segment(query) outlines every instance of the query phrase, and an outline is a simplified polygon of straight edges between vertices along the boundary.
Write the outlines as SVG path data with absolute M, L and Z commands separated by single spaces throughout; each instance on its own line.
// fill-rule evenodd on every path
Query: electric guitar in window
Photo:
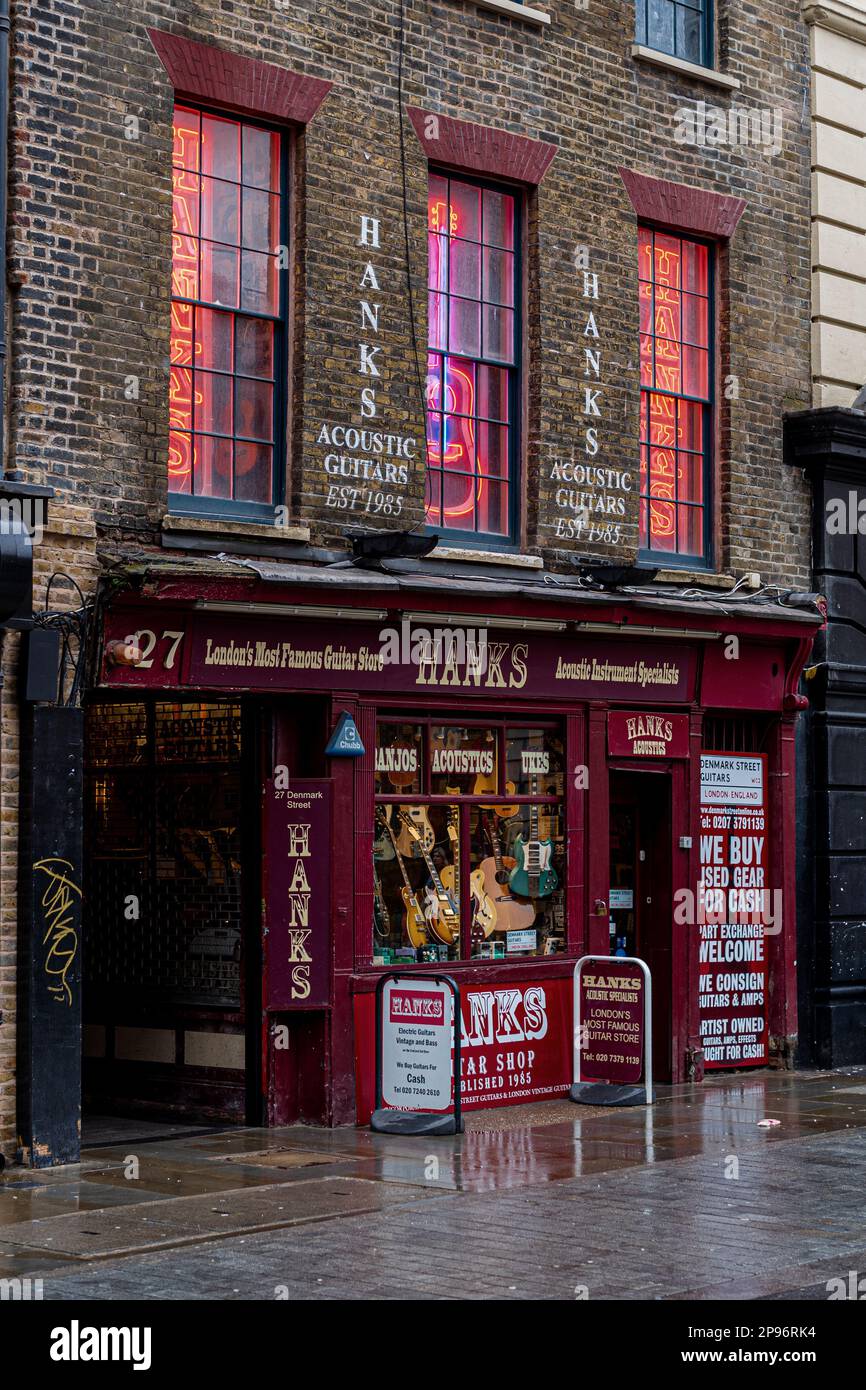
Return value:
M 535 909 L 531 903 L 513 898 L 509 886 L 509 873 L 517 864 L 512 857 L 503 857 L 495 821 L 482 811 L 482 824 L 491 846 L 492 855 L 482 860 L 477 871 L 481 876 L 485 892 L 495 908 L 497 929 L 505 932 L 531 928 L 536 916 Z
M 497 909 L 493 901 L 486 891 L 482 874 L 477 869 L 469 872 L 472 918 L 473 939 L 487 939 L 500 925 L 497 919 Z
M 374 865 L 374 929 L 377 936 L 386 940 L 390 934 L 390 919 L 379 876 Z
M 401 807 L 398 813 L 403 821 L 407 833 L 415 842 L 426 865 L 431 882 L 424 890 L 425 907 L 424 914 L 428 930 L 441 943 L 450 946 L 458 941 L 460 930 L 460 915 L 456 900 L 446 888 L 419 831 Z
M 555 891 L 558 885 L 558 875 L 552 867 L 553 843 L 550 838 L 539 839 L 539 809 L 536 803 L 531 803 L 529 811 L 529 837 L 525 841 L 522 834 L 517 837 L 515 844 L 516 867 L 509 873 L 509 884 L 514 893 L 524 897 L 535 898 L 548 896 Z M 537 780 L 533 778 L 531 794 L 537 795 Z
M 397 849 L 397 843 L 388 817 L 383 815 L 379 821 L 392 843 L 395 857 L 398 863 L 404 884 L 401 895 L 405 911 L 403 926 L 410 944 L 416 949 L 429 943 L 429 938 L 424 911 L 410 882 L 402 857 Z
M 435 843 L 435 835 L 426 807 L 421 805 L 412 805 L 398 807 L 398 814 L 402 827 L 396 841 L 396 850 L 407 857 L 421 857 L 425 849 L 429 854 Z
M 394 859 L 396 855 L 396 851 L 393 843 L 393 837 L 389 838 L 383 827 L 374 840 L 373 845 L 373 855 L 374 861 L 381 863 Z

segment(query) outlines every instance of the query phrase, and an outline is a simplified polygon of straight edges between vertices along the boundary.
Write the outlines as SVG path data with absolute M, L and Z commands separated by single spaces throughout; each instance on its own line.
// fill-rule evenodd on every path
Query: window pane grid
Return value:
M 639 280 L 641 301 L 649 300 L 650 323 L 641 308 L 641 369 L 639 530 L 642 548 L 701 559 L 705 552 L 706 486 L 711 403 L 709 251 L 706 245 L 642 227 L 639 234 Z
M 708 0 L 636 0 L 636 41 L 658 50 L 703 66 L 711 62 Z
M 277 410 L 276 369 L 281 308 L 277 262 L 282 210 L 281 137 L 274 131 L 178 106 L 175 113 L 169 485 L 173 493 L 265 504 L 272 503 Z
M 515 202 L 513 196 L 435 174 L 430 181 L 428 224 L 428 323 L 427 430 L 428 446 L 427 523 L 463 531 L 508 536 L 510 529 L 510 465 L 516 343 L 516 254 L 514 242 Z

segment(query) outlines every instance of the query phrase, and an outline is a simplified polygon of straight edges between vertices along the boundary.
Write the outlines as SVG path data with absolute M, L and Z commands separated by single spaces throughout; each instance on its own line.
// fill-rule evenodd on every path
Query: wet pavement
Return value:
M 661 1089 L 652 1109 L 615 1110 L 574 1106 L 568 1101 L 468 1113 L 462 1137 L 427 1139 L 375 1135 L 364 1129 L 222 1130 L 101 1120 L 92 1126 L 80 1165 L 40 1172 L 11 1167 L 0 1178 L 0 1279 L 39 1277 L 44 1299 L 504 1298 L 695 1299 L 826 1298 L 828 1279 L 866 1274 L 866 1067 L 830 1073 L 760 1072 Z

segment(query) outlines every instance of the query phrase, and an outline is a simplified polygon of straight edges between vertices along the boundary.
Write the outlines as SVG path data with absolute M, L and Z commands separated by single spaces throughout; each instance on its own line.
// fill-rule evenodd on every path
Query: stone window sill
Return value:
M 469 562 L 533 569 L 543 569 L 544 560 L 540 557 L 515 553 L 466 548 L 458 548 L 439 544 L 426 559 L 435 560 Z
M 220 518 L 199 518 L 182 515 L 167 514 L 162 521 L 162 531 L 193 533 L 202 535 L 260 539 L 266 539 L 272 542 L 286 541 L 295 543 L 310 541 L 310 528 L 302 525 L 285 526 L 267 525 L 248 522 L 224 520 Z
M 733 576 L 714 572 L 686 569 L 660 569 L 655 576 L 654 583 L 670 584 L 674 583 L 686 587 L 697 587 L 701 586 L 727 590 L 733 588 L 736 582 Z
M 633 44 L 630 51 L 634 59 L 684 75 L 689 76 L 722 90 L 731 91 L 739 90 L 741 84 L 739 80 L 716 70 L 707 68 L 639 44 Z
M 532 26 L 540 28 L 551 23 L 551 16 L 545 12 L 520 3 L 514 3 L 514 0 L 471 0 L 477 8 L 488 10 L 515 19 L 520 20 Z

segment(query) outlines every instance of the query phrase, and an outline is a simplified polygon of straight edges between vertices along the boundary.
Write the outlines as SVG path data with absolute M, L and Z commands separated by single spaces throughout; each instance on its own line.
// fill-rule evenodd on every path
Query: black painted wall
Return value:
M 19 862 L 18 1049 L 19 1144 L 21 1161 L 35 1167 L 78 1162 L 80 1155 L 81 1067 L 83 716 L 80 708 L 22 705 L 22 749 L 21 836 Z
M 805 469 L 813 490 L 813 563 L 815 588 L 827 598 L 827 626 L 816 638 L 805 688 L 811 707 L 804 725 L 804 784 L 798 788 L 799 972 L 801 1063 L 832 1067 L 866 1062 L 866 414 L 855 409 L 830 408 L 792 413 L 786 420 L 786 462 Z

